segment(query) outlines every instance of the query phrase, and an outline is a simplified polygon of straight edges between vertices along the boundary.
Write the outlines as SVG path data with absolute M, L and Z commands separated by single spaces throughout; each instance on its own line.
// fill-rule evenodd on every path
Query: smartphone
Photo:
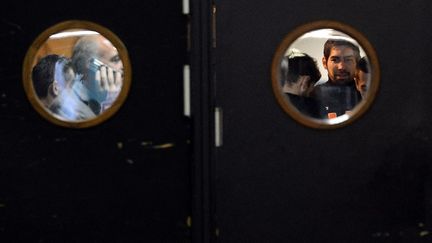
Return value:
M 103 62 L 96 58 L 92 58 L 90 59 L 89 68 L 90 70 L 95 73 L 99 70 L 101 66 L 106 65 Z
M 106 100 L 107 96 L 107 91 L 100 86 L 100 81 L 96 80 L 96 75 L 97 71 L 100 71 L 101 66 L 108 66 L 96 58 L 91 58 L 89 62 L 87 80 L 88 78 L 87 83 L 88 93 L 89 99 L 93 99 L 99 103 L 101 103 Z

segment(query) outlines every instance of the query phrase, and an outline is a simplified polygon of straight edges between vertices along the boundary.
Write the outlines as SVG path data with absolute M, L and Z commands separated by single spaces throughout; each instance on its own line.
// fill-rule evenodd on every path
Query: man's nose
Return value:
M 337 67 L 339 68 L 337 69 L 345 69 L 346 65 L 345 60 L 344 62 L 343 60 L 339 62 Z

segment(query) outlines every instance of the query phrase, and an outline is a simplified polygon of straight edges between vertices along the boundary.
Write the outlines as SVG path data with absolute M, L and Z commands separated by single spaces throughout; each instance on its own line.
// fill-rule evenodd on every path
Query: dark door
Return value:
M 186 19 L 182 13 L 182 1 L 49 1 L 11 1 L 1 10 L 0 35 L 1 54 L 0 69 L 1 82 L 0 93 L 0 236 L 1 242 L 186 242 L 191 240 L 190 217 L 192 212 L 191 165 L 192 151 L 190 119 L 183 114 L 183 66 L 188 60 L 186 33 Z M 97 126 L 83 129 L 66 128 L 55 125 L 44 119 L 33 108 L 27 99 L 22 84 L 22 67 L 25 54 L 36 37 L 51 26 L 66 20 L 80 20 L 91 21 L 107 28 L 118 36 L 127 48 L 132 66 L 132 82 L 130 91 L 125 103 L 113 117 Z
M 215 103 L 223 112 L 223 138 L 222 145 L 214 149 L 215 186 L 214 191 L 215 238 L 219 242 L 367 242 L 387 240 L 394 242 L 427 240 L 432 222 L 428 221 L 430 195 L 430 163 L 432 155 L 431 98 L 430 34 L 425 29 L 425 23 L 429 23 L 431 7 L 428 1 L 397 2 L 355 1 L 342 2 L 332 1 L 239 1 L 217 0 L 215 66 Z M 318 20 L 333 20 L 352 26 L 365 35 L 377 52 L 381 69 L 381 79 L 379 91 L 370 109 L 354 122 L 336 129 L 315 129 L 299 124 L 280 108 L 272 89 L 270 69 L 275 51 L 285 36 L 298 26 Z

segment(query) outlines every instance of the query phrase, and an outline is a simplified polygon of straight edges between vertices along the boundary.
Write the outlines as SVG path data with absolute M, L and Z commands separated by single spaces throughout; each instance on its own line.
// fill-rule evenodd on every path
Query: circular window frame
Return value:
M 50 122 L 60 126 L 72 128 L 86 128 L 98 125 L 110 118 L 117 112 L 124 103 L 128 95 L 131 84 L 132 72 L 131 65 L 127 49 L 119 37 L 107 28 L 93 22 L 81 20 L 70 20 L 66 21 L 63 21 L 48 28 L 39 35 L 33 42 L 29 48 L 24 59 L 22 73 L 22 80 L 25 92 L 29 101 L 35 110 L 43 117 Z M 119 56 L 123 63 L 123 82 L 121 90 L 113 104 L 105 111 L 93 118 L 84 120 L 69 120 L 63 119 L 49 111 L 42 103 L 36 94 L 32 80 L 32 72 L 34 61 L 38 52 L 51 35 L 66 31 L 73 29 L 78 29 L 91 31 L 95 31 L 111 42 L 118 52 Z
M 285 36 L 280 44 L 277 48 L 272 60 L 271 69 L 271 79 L 273 91 L 277 101 L 284 111 L 296 121 L 308 127 L 318 129 L 332 129 L 346 126 L 357 120 L 369 109 L 376 97 L 380 83 L 380 70 L 378 57 L 374 48 L 367 38 L 360 32 L 354 28 L 346 24 L 337 21 L 327 20 L 318 21 L 307 23 L 297 27 Z M 371 69 L 371 84 L 367 92 L 368 92 L 367 98 L 362 100 L 352 111 L 350 115 L 343 115 L 339 117 L 331 119 L 321 119 L 313 118 L 303 114 L 294 107 L 283 92 L 280 85 L 279 74 L 281 68 L 280 64 L 285 53 L 296 40 L 303 35 L 309 32 L 320 29 L 333 29 L 344 33 L 356 40 L 363 49 L 368 58 Z

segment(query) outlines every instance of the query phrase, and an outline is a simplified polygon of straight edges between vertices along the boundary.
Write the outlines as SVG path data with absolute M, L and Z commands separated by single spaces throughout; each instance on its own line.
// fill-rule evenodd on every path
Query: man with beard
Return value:
M 344 39 L 328 39 L 324 45 L 324 56 L 322 59 L 323 67 L 328 71 L 328 81 L 315 87 L 311 95 L 317 100 L 321 118 L 328 119 L 334 118 L 350 112 L 361 100 L 361 96 L 356 87 L 354 79 L 357 67 L 357 63 L 360 58 L 360 51 L 358 46 Z

